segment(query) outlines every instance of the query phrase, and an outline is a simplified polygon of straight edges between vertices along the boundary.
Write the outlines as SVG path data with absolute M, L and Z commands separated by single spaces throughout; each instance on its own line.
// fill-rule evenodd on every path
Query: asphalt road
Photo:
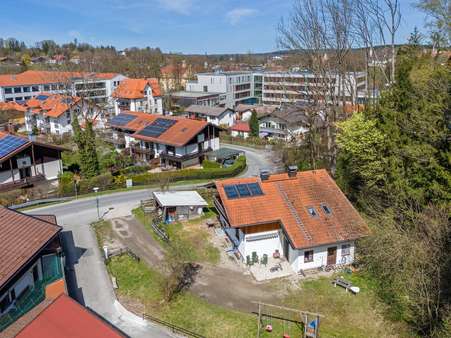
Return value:
M 91 228 L 90 224 L 98 219 L 97 204 L 96 197 L 91 197 L 26 211 L 31 214 L 55 214 L 59 223 L 63 228 L 63 241 L 67 258 L 66 263 L 69 268 L 67 278 L 69 293 L 82 304 L 86 305 L 132 337 L 177 337 L 173 334 L 168 332 L 165 328 L 143 320 L 127 311 L 120 305 L 115 296 L 110 278 L 103 262 L 102 254 L 98 249 L 95 235 Z M 131 210 L 140 204 L 140 200 L 149 199 L 153 190 L 147 189 L 101 195 L 98 196 L 99 208 L 99 214 L 106 219 L 130 215 Z M 239 149 L 245 151 L 247 159 L 248 168 L 241 176 L 251 176 L 258 175 L 260 169 L 274 169 L 274 165 L 271 160 L 271 153 L 266 151 L 251 149 L 233 145 L 221 145 L 225 147 Z M 182 188 L 194 188 L 195 186 L 187 185 Z M 180 185 L 173 189 L 181 189 Z

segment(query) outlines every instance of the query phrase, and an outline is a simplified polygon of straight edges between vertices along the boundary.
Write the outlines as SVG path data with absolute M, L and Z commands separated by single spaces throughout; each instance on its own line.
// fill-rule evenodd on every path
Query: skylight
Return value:
M 314 217 L 317 216 L 317 213 L 314 207 L 309 207 L 307 208 L 308 210 L 308 214 L 309 212 L 310 216 Z
M 329 214 L 328 215 L 332 213 L 331 209 L 325 204 L 322 204 L 321 206 L 325 214 Z

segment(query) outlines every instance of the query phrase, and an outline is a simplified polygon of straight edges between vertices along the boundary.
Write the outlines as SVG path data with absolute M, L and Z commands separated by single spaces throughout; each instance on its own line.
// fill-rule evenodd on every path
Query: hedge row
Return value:
M 93 192 L 93 188 L 98 187 L 100 191 L 115 189 L 125 187 L 125 182 L 127 178 L 132 178 L 134 186 L 173 182 L 189 180 L 204 179 L 215 179 L 236 176 L 246 169 L 246 158 L 242 156 L 237 159 L 233 165 L 227 168 L 184 169 L 175 171 L 156 173 L 149 173 L 113 176 L 110 172 L 88 179 L 81 179 L 77 184 L 77 194 L 84 194 Z M 69 172 L 64 172 L 59 179 L 59 196 L 71 196 L 75 195 L 75 186 L 73 173 Z
M 157 173 L 148 173 L 129 176 L 133 181 L 133 185 L 145 185 L 159 183 L 166 181 L 172 182 L 189 180 L 204 179 L 215 179 L 236 176 L 246 169 L 246 159 L 244 156 L 240 156 L 233 165 L 227 168 L 215 168 L 193 169 L 184 169 L 173 171 Z

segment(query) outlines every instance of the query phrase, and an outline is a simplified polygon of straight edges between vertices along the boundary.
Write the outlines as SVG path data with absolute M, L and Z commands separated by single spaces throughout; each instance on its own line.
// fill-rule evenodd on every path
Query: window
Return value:
M 22 87 L 23 92 L 30 92 L 30 87 Z
M 309 251 L 304 251 L 304 263 L 306 263 L 313 262 L 314 252 L 313 250 L 307 250 Z
M 21 93 L 21 87 L 14 87 L 14 93 Z
M 11 87 L 8 87 L 4 89 L 5 94 L 11 94 L 13 90 Z
M 9 296 L 9 294 L 7 294 L 0 302 L 0 313 L 4 312 L 9 306 L 11 303 Z
M 308 209 L 308 213 L 313 217 L 317 216 L 317 212 L 316 212 L 315 208 L 311 207 L 306 208 Z
M 31 88 L 32 92 L 36 92 L 39 91 L 39 87 L 37 86 L 33 86 L 31 87 L 32 89 Z
M 44 87 L 44 91 L 50 91 L 50 85 L 44 85 L 43 89 Z
M 332 213 L 331 209 L 325 204 L 322 204 L 321 206 L 324 212 L 324 213 L 328 215 Z
M 342 256 L 346 256 L 350 255 L 350 251 L 351 245 L 349 244 L 343 244 L 341 248 L 341 254 Z
M 204 92 L 208 92 L 208 86 L 203 86 L 203 90 Z

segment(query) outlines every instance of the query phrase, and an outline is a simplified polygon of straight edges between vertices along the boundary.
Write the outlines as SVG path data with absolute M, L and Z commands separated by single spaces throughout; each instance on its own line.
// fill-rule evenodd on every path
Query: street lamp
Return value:
M 97 192 L 98 194 L 99 189 L 98 187 L 94 187 L 93 190 L 95 192 L 96 196 L 96 205 L 97 209 L 98 221 L 100 221 L 100 217 L 99 204 L 99 198 Z

